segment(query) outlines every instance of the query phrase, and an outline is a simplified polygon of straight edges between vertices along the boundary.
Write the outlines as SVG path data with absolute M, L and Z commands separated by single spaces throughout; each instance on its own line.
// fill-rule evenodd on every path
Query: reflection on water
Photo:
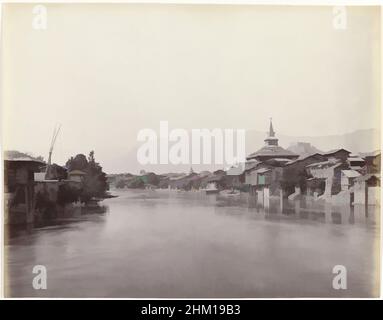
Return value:
M 33 233 L 37 229 L 61 229 L 67 226 L 69 227 L 71 223 L 85 221 L 92 219 L 91 215 L 97 214 L 98 215 L 103 215 L 108 213 L 109 207 L 105 205 L 100 205 L 93 207 L 84 207 L 79 210 L 73 210 L 72 214 L 68 217 L 56 219 L 49 219 L 41 221 L 37 221 L 35 224 L 19 225 L 14 225 L 10 227 L 5 228 L 5 244 L 8 244 L 9 240 L 13 238 Z M 97 217 L 92 217 L 97 219 Z
M 355 296 L 368 297 L 378 295 L 379 209 L 371 206 L 335 207 L 328 204 L 308 201 L 282 202 L 277 199 L 271 200 L 268 208 L 263 208 L 245 194 L 233 198 L 196 192 L 141 191 L 116 191 L 120 197 L 104 200 L 103 205 L 109 209 L 97 214 L 88 214 L 61 221 L 53 225 L 26 230 L 10 230 L 6 248 L 6 292 L 7 296 L 102 297 L 293 297 L 310 296 L 347 297 Z M 48 273 L 48 289 L 36 291 L 32 287 L 32 267 L 37 264 L 46 266 Z M 348 290 L 332 290 L 332 268 L 339 264 L 346 266 L 348 277 Z

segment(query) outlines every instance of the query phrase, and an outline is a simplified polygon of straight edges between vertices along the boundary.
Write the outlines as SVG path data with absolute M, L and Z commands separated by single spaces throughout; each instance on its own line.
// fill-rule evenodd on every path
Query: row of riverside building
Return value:
M 5 156 L 4 162 L 4 224 L 31 224 L 42 219 L 48 214 L 54 214 L 64 215 L 68 212 L 78 209 L 79 204 L 66 201 L 60 201 L 59 197 L 61 188 L 68 186 L 77 189 L 81 189 L 85 173 L 79 170 L 75 170 L 67 172 L 65 168 L 54 164 L 48 166 L 45 162 L 27 156 L 14 158 Z
M 300 156 L 279 146 L 271 120 L 270 128 L 264 146 L 247 157 L 244 171 L 238 174 L 238 180 L 248 187 L 250 193 L 261 199 L 265 196 L 281 196 L 291 199 L 296 199 L 303 196 L 312 197 L 316 200 L 323 200 L 337 204 L 361 204 L 380 205 L 380 181 L 381 159 L 380 152 L 362 155 L 353 155 L 350 151 L 343 149 L 338 149 L 327 152 Z M 236 176 L 235 172 L 229 169 L 227 174 Z

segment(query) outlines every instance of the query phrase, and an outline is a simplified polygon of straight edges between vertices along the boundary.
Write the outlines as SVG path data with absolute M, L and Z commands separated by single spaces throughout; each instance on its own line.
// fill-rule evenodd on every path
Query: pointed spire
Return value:
M 266 139 L 265 140 L 267 146 L 278 146 L 278 140 L 275 136 L 275 132 L 273 128 L 272 119 L 271 117 L 270 120 L 270 125 L 268 135 Z
M 275 136 L 275 132 L 273 128 L 272 122 L 272 118 L 270 118 L 270 124 L 269 133 L 269 137 L 273 137 Z

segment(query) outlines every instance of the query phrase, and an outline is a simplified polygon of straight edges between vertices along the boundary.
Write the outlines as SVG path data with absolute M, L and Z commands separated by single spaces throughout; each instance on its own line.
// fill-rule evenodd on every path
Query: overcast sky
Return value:
M 209 6 L 205 5 L 48 5 L 48 24 L 46 30 L 33 30 L 32 25 L 32 5 L 5 5 L 3 27 L 3 64 L 4 148 L 30 152 L 46 157 L 54 125 L 59 122 L 63 125 L 53 156 L 53 161 L 62 164 L 72 155 L 95 150 L 96 158 L 108 172 L 128 171 L 136 165 L 130 154 L 136 145 L 137 131 L 143 128 L 159 129 L 159 120 L 167 120 L 172 128 L 242 128 L 266 131 L 269 117 L 273 117 L 276 131 L 281 134 L 301 136 L 339 134 L 360 129 L 379 128 L 379 79 L 380 13 L 377 7 L 347 7 L 347 29 L 334 30 L 332 7 Z

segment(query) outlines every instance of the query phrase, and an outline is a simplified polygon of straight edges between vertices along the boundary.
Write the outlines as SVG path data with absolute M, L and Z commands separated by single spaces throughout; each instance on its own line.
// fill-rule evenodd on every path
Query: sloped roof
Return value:
M 257 166 L 257 165 L 262 162 L 260 162 L 254 159 L 252 159 L 248 161 L 245 164 L 245 170 L 248 170 L 253 168 Z
M 308 159 L 312 157 L 321 157 L 325 158 L 324 157 L 322 154 L 318 153 L 315 153 L 311 154 L 306 154 L 300 155 L 297 159 L 293 160 L 290 160 L 290 162 L 286 164 L 286 166 L 289 165 L 302 161 Z
M 354 170 L 342 170 L 341 172 L 349 178 L 355 178 L 360 176 L 361 174 L 358 172 Z
M 353 170 L 358 170 L 356 171 L 361 170 L 364 169 L 360 166 L 350 166 L 350 169 Z
M 359 153 L 359 155 L 365 158 L 366 157 L 375 157 L 380 155 L 381 153 L 381 151 L 380 150 L 376 150 L 372 152 L 363 153 Z
M 38 160 L 34 158 L 28 156 L 18 157 L 14 157 L 10 156 L 7 154 L 4 155 L 4 160 L 7 161 L 12 161 L 17 162 L 15 161 L 24 162 L 33 162 L 41 164 L 45 164 L 45 162 Z
M 318 162 L 307 165 L 306 168 L 310 168 L 314 167 L 321 168 L 331 166 L 337 166 L 341 164 L 342 162 L 339 160 L 334 160 L 330 159 L 330 160 Z
M 265 160 L 264 163 L 271 164 L 275 163 L 282 164 L 290 163 L 292 161 L 291 159 L 276 157 L 278 158 L 274 158 L 267 160 Z
M 348 161 L 353 161 L 364 162 L 365 160 L 359 157 L 350 157 L 349 156 Z
M 331 155 L 341 151 L 345 151 L 347 153 L 351 154 L 351 152 L 345 149 L 341 148 L 337 149 L 334 149 L 327 152 L 323 153 L 323 155 Z
M 272 169 L 266 168 L 261 168 L 256 171 L 256 172 L 260 174 L 262 174 L 270 171 Z
M 298 157 L 298 155 L 294 153 L 279 146 L 273 145 L 266 145 L 257 151 L 251 154 L 247 157 L 249 159 L 258 157 L 263 156 L 270 156 L 282 158 L 288 156 L 294 156 Z

